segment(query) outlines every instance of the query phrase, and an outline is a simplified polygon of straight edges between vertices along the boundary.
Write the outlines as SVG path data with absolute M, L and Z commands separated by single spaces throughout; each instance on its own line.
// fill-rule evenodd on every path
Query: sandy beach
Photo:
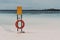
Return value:
M 16 15 L 13 16 L 13 15 L 8 14 L 7 16 L 5 15 L 5 16 L 3 16 L 3 17 L 2 16 L 0 17 L 2 21 L 0 22 L 0 40 L 60 40 L 60 18 L 59 17 L 56 17 L 57 16 L 57 14 L 52 14 L 56 16 L 51 17 L 52 15 L 49 14 L 42 14 L 37 16 L 37 15 L 33 15 L 32 17 L 29 13 L 28 16 L 25 15 L 23 15 L 23 19 L 25 21 L 25 27 L 23 28 L 23 31 L 25 31 L 25 33 L 21 33 L 16 31 L 15 22 L 16 21 Z M 10 18 L 8 20 L 5 19 Z M 48 15 L 50 15 L 49 17 Z M 1 15 L 1 14 L 0 14 Z M 48 16 L 48 17 L 47 16 Z M 2 17 L 2 18 L 1 17 Z M 5 18 L 4 18 L 5 17 Z M 4 20 L 5 20 L 5 21 Z

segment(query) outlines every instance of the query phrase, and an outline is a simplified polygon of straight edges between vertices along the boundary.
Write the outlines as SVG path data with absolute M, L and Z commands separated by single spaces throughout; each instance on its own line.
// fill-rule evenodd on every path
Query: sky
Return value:
M 53 8 L 60 9 L 60 5 L 58 4 L 60 4 L 60 0 L 0 0 L 0 10 L 3 9 L 12 9 L 13 10 L 17 8 L 17 6 L 23 6 L 21 7 L 25 10 L 34 9 L 39 9 L 37 10 L 44 9 Z

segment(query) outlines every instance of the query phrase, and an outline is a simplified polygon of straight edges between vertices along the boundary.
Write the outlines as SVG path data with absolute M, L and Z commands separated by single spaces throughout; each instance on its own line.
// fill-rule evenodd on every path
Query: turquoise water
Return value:
M 36 13 L 36 14 L 31 14 L 31 13 L 23 14 L 23 20 L 25 20 L 25 21 L 29 19 L 31 20 L 31 19 L 37 19 L 38 21 L 39 19 L 43 18 L 43 19 L 56 19 L 59 20 L 60 19 L 60 13 L 55 13 L 55 14 L 53 14 L 51 13 L 50 15 L 49 13 L 45 14 L 43 12 L 42 14 Z M 17 16 L 16 13 L 0 13 L 0 25 L 10 25 L 10 24 L 14 24 L 17 18 Z M 30 19 L 31 18 L 31 19 Z

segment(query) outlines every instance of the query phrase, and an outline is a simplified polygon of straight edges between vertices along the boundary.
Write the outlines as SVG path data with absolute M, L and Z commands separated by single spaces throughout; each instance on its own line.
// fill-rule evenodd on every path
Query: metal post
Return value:
M 17 16 L 17 21 L 18 19 L 18 14 Z M 18 29 L 17 30 L 18 32 Z
M 22 20 L 22 14 L 21 16 L 21 20 Z M 22 26 L 22 22 L 21 21 L 21 26 Z M 21 31 L 22 33 L 22 28 Z

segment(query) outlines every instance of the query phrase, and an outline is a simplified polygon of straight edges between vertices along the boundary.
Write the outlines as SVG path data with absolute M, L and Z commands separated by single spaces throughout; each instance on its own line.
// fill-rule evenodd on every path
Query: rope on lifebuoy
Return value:
M 16 28 L 19 29 L 23 29 L 25 25 L 24 21 L 22 20 L 17 20 L 15 24 Z M 20 28 L 18 25 L 18 22 L 22 22 L 20 23 L 22 24 Z

